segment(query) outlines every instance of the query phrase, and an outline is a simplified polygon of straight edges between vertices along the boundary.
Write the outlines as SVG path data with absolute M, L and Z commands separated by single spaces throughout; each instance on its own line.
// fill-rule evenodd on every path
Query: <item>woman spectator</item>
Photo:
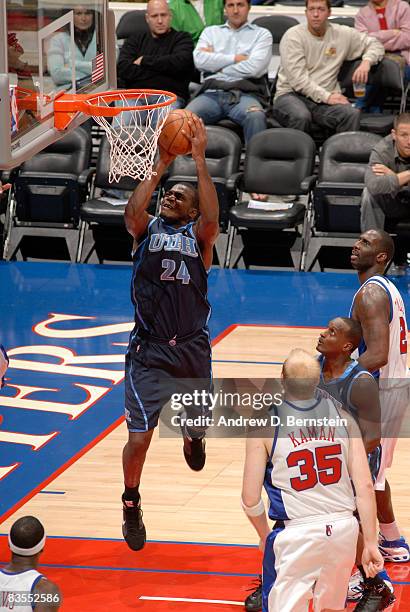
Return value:
M 75 64 L 75 74 L 77 89 L 91 81 L 92 61 L 95 57 L 97 53 L 96 34 L 96 18 L 95 11 L 81 5 L 74 8 L 74 27 L 75 55 L 74 60 L 71 56 L 71 40 L 69 32 L 65 31 L 58 32 L 51 40 L 47 55 L 48 70 L 53 80 L 56 85 L 63 85 L 70 84 L 72 80 L 72 65 Z

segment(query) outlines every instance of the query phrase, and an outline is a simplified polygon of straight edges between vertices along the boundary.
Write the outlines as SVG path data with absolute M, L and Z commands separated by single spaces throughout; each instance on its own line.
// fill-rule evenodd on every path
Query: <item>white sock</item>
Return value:
M 397 540 L 400 538 L 400 532 L 398 527 L 395 521 L 387 524 L 379 523 L 380 531 L 386 540 L 390 541 Z

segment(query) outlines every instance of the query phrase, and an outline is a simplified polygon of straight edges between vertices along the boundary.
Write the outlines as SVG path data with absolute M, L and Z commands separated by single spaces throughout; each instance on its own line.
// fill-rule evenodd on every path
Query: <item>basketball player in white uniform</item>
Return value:
M 358 532 L 358 523 L 353 513 L 357 506 L 363 525 L 364 547 L 362 562 L 368 576 L 373 576 L 383 568 L 383 560 L 377 546 L 376 509 L 372 482 L 360 431 L 348 413 L 338 409 L 332 399 L 316 397 L 315 391 L 320 375 L 320 366 L 315 358 L 301 349 L 295 349 L 283 365 L 282 375 L 285 398 L 283 404 L 272 409 L 281 422 L 274 429 L 273 439 L 249 437 L 247 443 L 242 495 L 242 506 L 259 535 L 264 549 L 262 592 L 262 612 L 306 612 L 312 599 L 315 612 L 340 612 L 344 610 L 348 582 L 354 561 Z M 269 518 L 277 521 L 270 532 L 261 495 L 263 485 L 269 497 Z M 352 478 L 356 491 L 356 504 L 351 483 Z M 291 419 L 303 419 L 302 424 Z
M 58 587 L 37 571 L 40 555 L 44 548 L 46 538 L 44 528 L 40 521 L 32 516 L 26 516 L 19 519 L 12 525 L 9 536 L 9 545 L 12 555 L 11 561 L 4 567 L 0 568 L 0 609 L 13 610 L 20 612 L 45 612 L 51 610 L 56 611 L 60 608 L 61 596 Z
M 351 264 L 357 270 L 361 287 L 354 296 L 350 312 L 351 317 L 360 322 L 363 332 L 363 342 L 359 348 L 359 364 L 370 371 L 379 380 L 382 434 L 382 458 L 378 477 L 375 484 L 378 516 L 381 534 L 380 549 L 386 560 L 394 562 L 404 562 L 410 559 L 409 545 L 401 535 L 395 520 L 392 504 L 390 487 L 386 479 L 385 470 L 392 465 L 393 454 L 405 412 L 409 405 L 409 382 L 407 364 L 407 327 L 405 309 L 402 297 L 393 283 L 382 275 L 394 255 L 394 244 L 391 236 L 382 230 L 369 230 L 362 234 L 352 249 Z

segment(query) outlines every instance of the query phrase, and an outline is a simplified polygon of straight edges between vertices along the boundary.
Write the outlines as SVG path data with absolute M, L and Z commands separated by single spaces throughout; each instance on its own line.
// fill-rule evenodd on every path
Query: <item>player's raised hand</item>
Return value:
M 375 576 L 383 569 L 384 563 L 383 558 L 379 550 L 377 545 L 368 546 L 368 545 L 364 547 L 362 555 L 362 564 L 367 577 L 371 578 Z
M 204 123 L 199 117 L 193 114 L 189 120 L 190 134 L 183 131 L 191 143 L 192 149 L 191 153 L 194 160 L 198 158 L 203 159 L 205 158 L 205 152 L 207 144 L 207 135 Z

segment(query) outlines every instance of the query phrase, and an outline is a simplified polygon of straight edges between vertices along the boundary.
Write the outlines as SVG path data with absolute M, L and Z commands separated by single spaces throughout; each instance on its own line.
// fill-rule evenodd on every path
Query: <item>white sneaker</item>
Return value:
M 406 541 L 404 537 L 402 536 L 397 540 L 392 541 L 386 540 L 381 533 L 379 536 L 379 549 L 385 561 L 391 561 L 389 562 L 399 563 L 406 562 L 410 560 L 410 551 L 409 546 Z
M 362 575 L 361 575 L 360 571 L 356 571 L 356 572 L 352 574 L 349 580 L 348 592 L 347 597 L 347 601 L 352 602 L 356 601 L 360 599 L 363 593 L 364 584 Z

